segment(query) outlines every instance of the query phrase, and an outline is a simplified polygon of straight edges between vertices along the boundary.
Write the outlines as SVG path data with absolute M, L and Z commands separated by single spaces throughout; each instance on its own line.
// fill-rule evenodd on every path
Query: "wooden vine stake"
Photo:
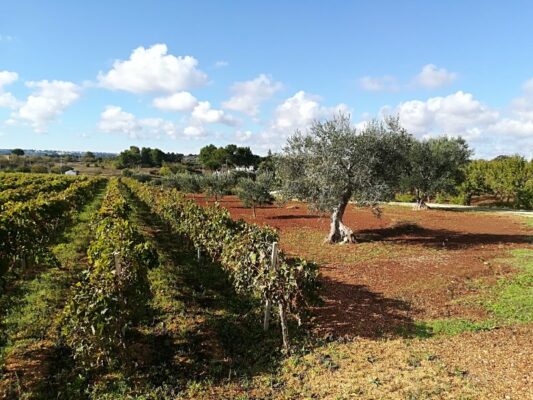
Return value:
M 285 351 L 289 352 L 289 339 L 288 328 L 287 324 L 286 311 L 282 300 L 279 305 L 279 313 L 281 326 L 282 330 L 283 344 Z M 277 242 L 273 242 L 272 245 L 271 263 L 270 267 L 277 271 L 278 267 L 278 259 L 279 247 Z M 264 331 L 268 330 L 270 320 L 270 316 L 272 305 L 272 301 L 269 297 L 266 301 L 264 319 Z
M 267 331 L 269 328 L 271 308 L 272 308 L 272 301 L 269 297 L 266 300 L 265 306 L 263 326 L 264 331 Z M 278 255 L 278 243 L 273 241 L 272 246 L 271 259 L 270 268 L 277 269 Z

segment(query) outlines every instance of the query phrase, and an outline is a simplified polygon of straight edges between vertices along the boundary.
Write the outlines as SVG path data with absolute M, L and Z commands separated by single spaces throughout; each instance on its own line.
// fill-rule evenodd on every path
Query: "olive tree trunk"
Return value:
M 428 209 L 428 207 L 426 203 L 426 199 L 429 197 L 426 194 L 419 190 L 417 190 L 416 193 L 416 204 L 414 208 L 416 210 L 423 210 Z
M 341 221 L 344 215 L 346 208 L 351 197 L 351 193 L 346 193 L 342 198 L 339 204 L 333 211 L 331 218 L 330 231 L 327 240 L 330 243 L 355 243 L 355 236 L 352 230 Z

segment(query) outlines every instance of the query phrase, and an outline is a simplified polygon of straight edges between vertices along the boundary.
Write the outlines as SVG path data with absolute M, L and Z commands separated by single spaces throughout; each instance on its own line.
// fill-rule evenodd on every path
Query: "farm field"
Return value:
M 215 208 L 212 199 L 147 185 L 130 179 L 79 178 L 63 184 L 40 182 L 47 190 L 4 202 L 0 221 L 2 288 L 0 295 L 0 398 L 123 399 L 352 399 L 527 399 L 533 391 L 532 371 L 532 318 L 533 226 L 527 219 L 479 212 L 422 211 L 386 206 L 379 220 L 368 210 L 349 206 L 344 221 L 355 230 L 358 244 L 324 244 L 330 218 L 311 212 L 300 202 L 257 208 L 257 219 L 233 196 L 224 197 Z M 284 352 L 279 318 L 275 311 L 268 332 L 263 331 L 263 311 L 265 298 L 287 314 L 291 353 Z M 305 288 L 314 283 L 314 268 L 293 256 L 318 264 L 319 300 L 308 298 Z M 271 242 L 280 240 L 279 270 L 268 269 Z M 21 174 L 21 181 L 0 177 L 4 191 L 27 187 L 21 182 L 34 179 Z M 303 316 L 303 326 L 298 326 L 296 316 Z M 233 223 L 241 217 L 248 223 Z

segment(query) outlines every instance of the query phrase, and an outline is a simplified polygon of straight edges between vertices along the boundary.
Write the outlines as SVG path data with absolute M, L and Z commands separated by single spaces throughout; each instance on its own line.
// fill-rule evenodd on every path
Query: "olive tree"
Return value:
M 398 118 L 389 117 L 382 121 L 370 121 L 363 129 L 359 130 L 352 126 L 349 115 L 339 114 L 326 121 L 315 121 L 306 133 L 298 131 L 290 137 L 282 153 L 278 158 L 278 173 L 282 183 L 281 193 L 286 197 L 305 200 L 314 208 L 331 214 L 330 232 L 327 239 L 330 243 L 343 242 L 355 242 L 353 231 L 341 221 L 350 199 L 363 206 L 373 206 L 380 200 L 390 198 L 399 184 L 401 173 L 405 168 L 405 158 L 412 141 L 411 136 L 400 126 Z
M 462 138 L 437 137 L 421 141 L 414 141 L 408 154 L 409 164 L 403 182 L 404 188 L 408 189 L 413 191 L 416 197 L 418 209 L 427 208 L 426 203 L 428 200 L 439 192 L 448 192 L 453 191 L 460 182 L 463 175 L 463 168 L 467 163 L 471 154 L 467 144 Z
M 222 196 L 229 194 L 231 189 L 235 186 L 235 181 L 232 174 L 226 173 L 214 173 L 209 175 L 205 175 L 202 182 L 203 188 L 206 192 L 207 196 L 211 196 L 214 197 L 216 202 L 224 197 Z
M 250 178 L 244 178 L 240 180 L 237 186 L 237 195 L 245 207 L 252 208 L 254 218 L 256 218 L 256 207 L 272 203 L 274 199 L 270 192 L 273 181 L 273 175 L 267 172 L 258 175 L 255 180 Z

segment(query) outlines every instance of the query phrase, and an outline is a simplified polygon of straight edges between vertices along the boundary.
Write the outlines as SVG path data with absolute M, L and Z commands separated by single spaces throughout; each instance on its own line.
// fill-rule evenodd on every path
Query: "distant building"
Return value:
M 69 170 L 64 173 L 66 175 L 75 176 L 79 175 L 79 171 L 75 170 Z
M 254 172 L 255 170 L 254 166 L 239 166 L 235 167 L 235 170 L 238 171 L 250 172 Z

